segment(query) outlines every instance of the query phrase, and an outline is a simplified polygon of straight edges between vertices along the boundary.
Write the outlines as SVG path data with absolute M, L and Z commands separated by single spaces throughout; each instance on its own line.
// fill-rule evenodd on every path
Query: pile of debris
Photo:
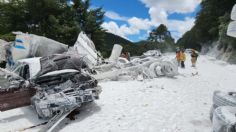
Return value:
M 7 46 L 0 47 L 0 50 L 9 52 L 8 54 L 4 51 L 5 60 L 7 63 L 7 68 L 5 69 L 0 68 L 0 111 L 31 105 L 35 108 L 39 118 L 48 119 L 49 121 L 45 129 L 52 129 L 64 118 L 75 109 L 79 108 L 82 104 L 94 101 L 96 99 L 98 99 L 101 92 L 101 88 L 98 84 L 98 80 L 117 80 L 138 79 L 142 80 L 146 78 L 153 78 L 161 76 L 165 76 L 172 77 L 178 74 L 178 68 L 177 63 L 173 60 L 168 60 L 162 57 L 159 51 L 152 50 L 154 51 L 145 52 L 143 56 L 131 57 L 130 60 L 121 57 L 122 46 L 115 44 L 112 51 L 111 55 L 108 59 L 104 60 L 96 49 L 94 43 L 82 32 L 80 33 L 74 46 L 70 48 L 63 44 L 47 38 L 35 35 L 16 32 L 16 40 Z

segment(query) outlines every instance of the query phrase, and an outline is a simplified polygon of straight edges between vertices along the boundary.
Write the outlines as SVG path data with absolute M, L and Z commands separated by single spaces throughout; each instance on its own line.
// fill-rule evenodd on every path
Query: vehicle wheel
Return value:
M 172 77 L 178 74 L 178 69 L 177 65 L 176 65 L 169 61 L 163 61 L 161 64 L 161 70 L 162 72 L 165 76 Z
M 215 91 L 213 95 L 213 104 L 210 111 L 210 120 L 212 121 L 214 111 L 217 107 L 222 106 L 235 106 L 236 108 L 236 98 L 235 94 L 234 94 L 231 92 L 227 93 L 219 91 Z
M 213 114 L 213 132 L 234 132 L 236 131 L 235 127 L 236 121 L 236 115 L 235 117 L 236 111 L 236 107 L 228 106 L 222 106 L 217 108 L 216 108 Z
M 213 97 L 213 103 L 216 107 L 223 106 L 236 106 L 236 96 L 233 94 L 231 94 L 219 91 L 215 91 Z
M 158 71 L 157 67 L 160 67 L 161 63 L 160 65 L 160 62 L 155 62 L 153 63 L 149 66 L 149 70 L 152 77 L 157 77 L 163 75 L 163 74 L 159 69 Z

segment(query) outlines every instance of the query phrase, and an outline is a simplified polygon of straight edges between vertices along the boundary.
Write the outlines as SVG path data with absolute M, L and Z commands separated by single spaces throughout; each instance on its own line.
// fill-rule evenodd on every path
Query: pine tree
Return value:
M 101 8 L 93 9 L 89 9 L 90 5 L 90 0 L 74 0 L 74 5 L 68 6 L 66 0 L 10 0 L 7 2 L 0 2 L 0 35 L 8 34 L 13 31 L 21 31 L 44 36 L 72 46 L 75 42 L 80 31 L 83 31 L 91 37 L 95 44 L 98 49 L 101 49 L 104 39 L 104 31 L 101 26 L 103 21 L 104 13 Z

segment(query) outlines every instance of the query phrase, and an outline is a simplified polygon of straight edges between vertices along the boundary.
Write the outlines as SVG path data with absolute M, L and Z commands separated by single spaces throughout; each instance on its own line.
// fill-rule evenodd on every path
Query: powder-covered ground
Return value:
M 180 74 L 174 78 L 167 78 L 165 77 L 141 81 L 119 81 L 115 82 L 109 81 L 99 83 L 103 89 L 99 100 L 87 105 L 82 108 L 81 113 L 76 116 L 76 120 L 73 121 L 65 120 L 60 124 L 58 131 L 65 132 L 144 132 L 212 132 L 212 126 L 209 117 L 209 112 L 212 102 L 212 95 L 214 90 L 231 91 L 236 90 L 236 66 L 219 61 L 207 56 L 200 56 L 198 61 L 197 68 L 192 68 L 190 64 L 190 57 L 188 56 L 185 69 L 179 69 Z M 4 112 L 0 112 L 0 132 L 16 131 L 39 123 L 44 121 L 37 119 L 37 115 L 31 107 L 25 107 Z M 26 130 L 27 131 L 38 131 L 40 127 Z M 192 75 L 196 73 L 199 75 Z

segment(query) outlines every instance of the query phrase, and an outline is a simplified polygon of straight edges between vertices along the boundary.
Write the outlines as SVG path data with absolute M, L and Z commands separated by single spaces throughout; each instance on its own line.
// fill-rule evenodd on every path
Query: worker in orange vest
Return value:
M 180 50 L 178 48 L 176 51 L 176 58 L 178 65 L 179 67 L 180 65 Z
M 186 59 L 186 56 L 184 52 L 186 51 L 183 49 L 180 51 L 180 58 L 181 68 L 185 68 L 185 64 L 184 63 Z

